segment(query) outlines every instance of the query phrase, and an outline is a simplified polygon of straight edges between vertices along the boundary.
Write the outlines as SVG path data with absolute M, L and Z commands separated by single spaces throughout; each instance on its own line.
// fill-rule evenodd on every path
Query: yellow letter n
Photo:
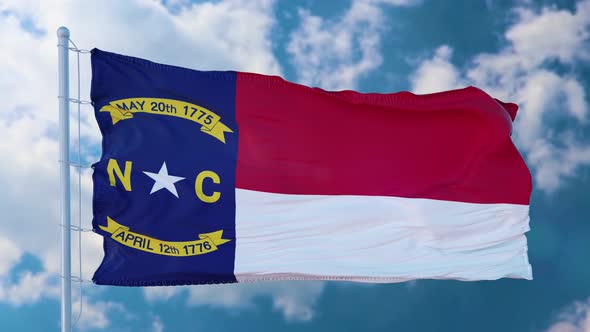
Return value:
M 114 187 L 116 186 L 116 182 L 115 175 L 116 174 L 123 186 L 126 191 L 131 191 L 131 175 L 132 161 L 125 161 L 125 167 L 124 172 L 122 172 L 118 163 L 116 159 L 109 159 L 107 170 L 109 177 L 110 185 Z

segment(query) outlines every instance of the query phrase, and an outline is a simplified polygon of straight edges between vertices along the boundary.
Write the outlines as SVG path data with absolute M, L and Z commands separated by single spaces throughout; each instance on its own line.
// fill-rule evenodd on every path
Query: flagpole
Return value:
M 71 241 L 70 234 L 71 230 L 70 209 L 70 175 L 69 152 L 69 41 L 70 31 L 65 27 L 61 27 L 57 29 L 58 43 L 59 110 L 59 142 L 60 174 L 60 195 L 61 253 L 62 257 L 61 272 L 61 332 L 71 332 Z

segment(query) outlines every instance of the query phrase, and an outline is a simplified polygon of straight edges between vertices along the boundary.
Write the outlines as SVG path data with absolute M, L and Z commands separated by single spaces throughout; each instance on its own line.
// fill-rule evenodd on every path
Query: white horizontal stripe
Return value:
M 529 229 L 529 206 L 509 204 L 478 204 L 435 200 L 392 197 L 355 196 L 293 195 L 268 193 L 237 189 L 236 194 L 236 243 L 235 274 L 239 282 L 266 280 L 299 279 L 326 279 L 368 282 L 395 282 L 419 279 L 491 280 L 504 277 L 532 279 L 532 271 L 528 262 L 526 233 Z

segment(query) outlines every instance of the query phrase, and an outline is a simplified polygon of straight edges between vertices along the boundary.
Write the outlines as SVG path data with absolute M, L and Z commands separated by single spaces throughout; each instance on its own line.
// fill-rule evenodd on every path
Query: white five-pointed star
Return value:
M 174 183 L 184 179 L 183 177 L 172 176 L 168 174 L 166 163 L 164 162 L 161 168 L 158 173 L 146 172 L 147 171 L 142 172 L 144 173 L 155 181 L 150 193 L 151 195 L 161 189 L 165 188 L 171 193 L 178 198 L 179 197 Z

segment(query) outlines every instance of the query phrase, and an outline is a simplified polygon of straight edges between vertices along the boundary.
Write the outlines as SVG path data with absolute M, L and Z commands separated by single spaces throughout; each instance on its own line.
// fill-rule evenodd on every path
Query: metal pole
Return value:
M 59 147 L 60 169 L 60 206 L 61 218 L 60 222 L 61 226 L 61 252 L 62 256 L 61 273 L 61 332 L 71 332 L 71 240 L 70 236 L 71 228 L 70 193 L 69 138 L 69 41 L 70 31 L 65 27 L 61 27 L 57 29 L 58 42 L 59 112 Z

